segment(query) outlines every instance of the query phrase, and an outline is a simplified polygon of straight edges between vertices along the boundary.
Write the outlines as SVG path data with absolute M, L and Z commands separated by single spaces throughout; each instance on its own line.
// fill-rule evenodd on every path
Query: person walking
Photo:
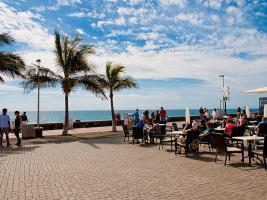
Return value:
M 4 133 L 6 136 L 7 147 L 8 146 L 10 146 L 9 136 L 7 135 L 9 135 L 10 123 L 10 118 L 8 114 L 7 115 L 7 110 L 5 107 L 2 111 L 2 115 L 0 115 L 0 127 L 1 131 L 0 136 L 0 145 L 2 148 L 2 142 Z
M 140 121 L 139 114 L 139 110 L 137 108 L 135 114 L 134 112 L 134 116 L 135 124 L 136 124 Z
M 26 112 L 22 112 L 24 113 L 20 116 L 21 118 L 22 124 L 26 124 L 28 122 L 28 118 L 26 114 Z
M 162 123 L 166 123 L 167 119 L 167 115 L 166 110 L 162 107 L 161 106 L 160 113 L 160 119 Z
M 21 140 L 19 136 L 20 130 L 21 132 L 22 121 L 19 111 L 15 111 L 14 113 L 16 117 L 15 120 L 15 127 L 14 132 L 17 139 L 17 143 L 14 145 L 19 146 L 21 145 Z

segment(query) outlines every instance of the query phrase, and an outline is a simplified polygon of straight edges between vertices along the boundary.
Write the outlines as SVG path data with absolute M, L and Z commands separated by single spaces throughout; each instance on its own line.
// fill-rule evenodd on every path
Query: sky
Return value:
M 222 79 L 217 76 L 225 74 L 225 84 L 230 87 L 230 99 L 227 103 L 229 108 L 247 105 L 257 109 L 259 95 L 242 93 L 244 90 L 267 86 L 267 0 L 261 0 L 119 0 L 13 0 L 0 0 L 0 27 L 1 33 L 8 33 L 15 38 L 16 43 L 9 47 L 0 47 L 3 50 L 13 51 L 22 56 L 28 66 L 35 62 L 37 58 L 41 59 L 41 65 L 57 71 L 54 54 L 54 32 L 59 31 L 62 35 L 73 37 L 79 34 L 85 43 L 94 45 L 96 49 L 96 54 L 88 57 L 88 61 L 95 65 L 98 73 L 103 73 L 106 61 L 110 61 L 126 66 L 126 74 L 136 79 L 139 85 L 138 89 L 126 90 L 115 94 L 115 109 L 156 109 L 161 106 L 170 109 L 182 109 L 187 105 L 191 108 L 197 108 L 201 106 L 212 108 L 218 107 L 222 94 Z M 9 108 L 11 110 L 36 110 L 37 91 L 25 94 L 18 81 L 6 78 L 6 83 L 0 85 L 0 106 Z M 70 96 L 70 110 L 101 110 L 110 108 L 109 101 L 97 98 L 88 92 L 76 89 Z M 41 110 L 64 110 L 64 98 L 60 88 L 41 89 Z

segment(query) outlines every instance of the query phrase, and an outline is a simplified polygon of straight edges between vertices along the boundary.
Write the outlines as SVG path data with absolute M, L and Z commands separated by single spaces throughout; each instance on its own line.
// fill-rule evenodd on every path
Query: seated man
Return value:
M 199 130 L 199 125 L 195 120 L 192 124 L 192 128 L 190 128 L 188 129 L 189 124 L 187 123 L 183 130 L 183 133 L 187 133 L 186 134 L 185 138 L 184 136 L 180 136 L 180 138 L 179 138 L 182 142 L 183 143 L 184 140 L 185 142 L 185 144 L 182 144 L 185 148 L 185 152 L 187 153 L 190 149 L 190 145 L 192 144 L 194 140 L 199 138 L 200 131 Z M 176 146 L 175 144 L 176 150 L 177 153 L 181 153 L 181 147 L 178 151 L 177 147 L 179 146 L 176 139 Z
M 267 126 L 267 117 L 263 117 L 262 120 L 255 129 L 256 132 L 259 133 L 259 129 L 261 129 L 259 127 L 263 125 Z M 266 132 L 265 134 L 267 134 Z M 260 134 L 261 134 L 261 133 L 260 132 Z
M 140 121 L 136 123 L 136 127 L 144 127 L 145 124 L 143 120 L 140 120 Z
M 201 141 L 205 141 L 205 142 L 209 141 L 209 138 L 211 133 L 213 129 L 211 126 L 211 123 L 207 122 L 206 125 L 206 129 L 200 133 L 199 138 Z

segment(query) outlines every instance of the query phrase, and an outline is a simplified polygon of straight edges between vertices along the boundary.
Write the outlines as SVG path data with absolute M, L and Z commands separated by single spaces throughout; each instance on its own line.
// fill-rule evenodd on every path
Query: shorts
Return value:
M 2 137 L 4 134 L 4 132 L 7 137 L 9 133 L 9 128 L 1 128 L 1 133 L 0 133 Z

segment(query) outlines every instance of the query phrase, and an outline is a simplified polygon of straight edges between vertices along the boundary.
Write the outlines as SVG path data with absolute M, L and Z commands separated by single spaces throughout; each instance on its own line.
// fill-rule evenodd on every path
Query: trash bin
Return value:
M 44 137 L 42 135 L 43 131 L 43 127 L 35 127 L 35 134 L 37 138 L 39 138 Z

